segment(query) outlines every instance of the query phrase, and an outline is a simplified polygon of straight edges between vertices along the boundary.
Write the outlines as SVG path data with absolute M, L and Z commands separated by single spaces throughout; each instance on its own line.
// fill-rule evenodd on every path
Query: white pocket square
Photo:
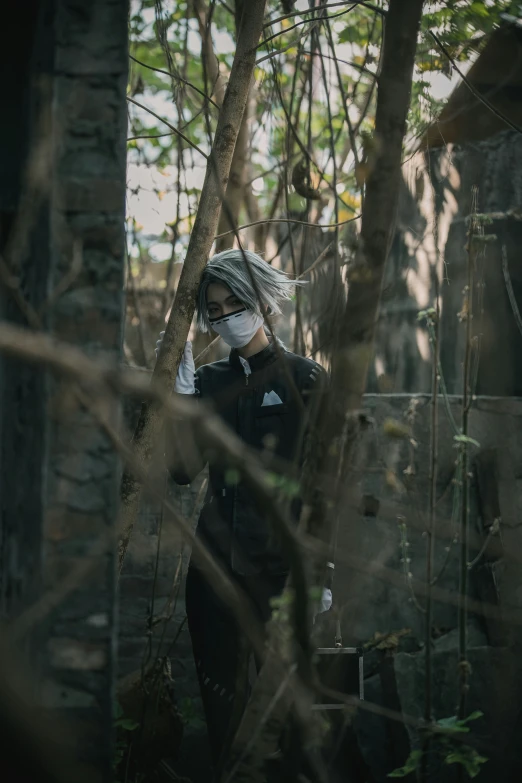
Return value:
M 269 393 L 265 393 L 263 399 L 262 406 L 270 406 L 278 404 L 282 404 L 282 401 L 278 395 L 275 391 L 270 391 Z

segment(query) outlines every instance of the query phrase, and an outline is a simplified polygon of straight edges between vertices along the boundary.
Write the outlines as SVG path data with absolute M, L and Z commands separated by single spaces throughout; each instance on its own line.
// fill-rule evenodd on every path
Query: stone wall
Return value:
M 502 269 L 502 247 L 505 246 L 513 289 L 520 308 L 522 304 L 522 274 L 517 261 L 522 229 L 519 219 L 522 207 L 522 142 L 519 134 L 508 130 L 484 141 L 432 151 L 429 155 L 418 154 L 404 165 L 404 182 L 399 205 L 397 229 L 386 272 L 374 363 L 369 386 L 369 391 L 428 392 L 431 387 L 431 353 L 426 328 L 418 319 L 419 312 L 433 306 L 436 290 L 440 291 L 441 315 L 441 360 L 448 392 L 458 394 L 462 389 L 462 363 L 464 354 L 465 326 L 460 317 L 463 300 L 462 291 L 467 282 L 466 221 L 472 210 L 473 193 L 476 186 L 476 210 L 480 213 L 492 213 L 496 216 L 484 231 L 497 236 L 496 240 L 480 248 L 475 263 L 473 331 L 479 341 L 476 394 L 510 396 L 522 394 L 522 376 L 519 364 L 514 360 L 522 346 L 522 338 L 512 313 Z
M 124 219 L 126 167 L 126 106 L 128 10 L 127 0 L 48 0 L 21 6 L 16 26 L 4 33 L 16 43 L 22 41 L 24 88 L 15 96 L 25 109 L 10 116 L 8 125 L 19 118 L 22 145 L 1 145 L 0 158 L 19 152 L 18 160 L 2 166 L 18 189 L 17 197 L 0 198 L 0 246 L 11 272 L 20 282 L 19 297 L 2 290 L 2 317 L 46 331 L 94 356 L 118 363 L 121 353 L 125 252 Z M 38 674 L 37 700 L 53 717 L 61 717 L 63 746 L 70 739 L 72 756 L 87 769 L 90 783 L 112 780 L 112 736 L 116 627 L 116 558 L 112 536 L 118 508 L 120 463 L 109 440 L 69 379 L 58 378 L 5 360 L 1 372 L 2 566 L 2 608 L 11 620 L 45 595 L 25 641 L 32 672 Z M 120 404 L 105 401 L 104 414 L 117 422 Z M 19 52 L 7 65 L 4 81 L 10 81 Z
M 149 499 L 144 502 L 136 529 L 133 534 L 120 578 L 119 601 L 119 677 L 123 676 L 141 667 L 152 653 L 152 658 L 168 656 L 171 662 L 178 700 L 184 703 L 186 699 L 199 700 L 199 695 L 192 659 L 190 641 L 185 621 L 184 588 L 190 550 L 183 542 L 167 509 L 162 512 L 157 500 Z M 169 502 L 186 520 L 195 519 L 194 512 L 201 482 L 205 479 L 201 477 L 189 487 L 178 487 L 165 479 L 160 481 Z
M 358 447 L 353 486 L 347 487 L 339 530 L 337 563 L 333 594 L 340 616 L 344 645 L 365 645 L 366 698 L 389 709 L 401 709 L 409 717 L 422 718 L 424 706 L 426 539 L 428 513 L 431 404 L 428 395 L 367 395 L 364 401 L 369 423 Z M 471 471 L 468 574 L 470 608 L 467 630 L 471 669 L 468 713 L 480 708 L 485 715 L 472 726 L 482 754 L 490 759 L 478 781 L 508 780 L 516 765 L 517 744 L 513 729 L 521 719 L 522 673 L 517 655 L 522 636 L 522 530 L 520 523 L 522 400 L 478 397 L 471 410 L 469 434 L 479 445 L 470 448 Z M 440 402 L 438 436 L 438 480 L 436 489 L 432 650 L 435 719 L 454 716 L 458 700 L 458 610 L 460 531 L 459 475 L 456 465 L 455 431 L 451 422 L 460 420 L 462 400 L 453 396 Z M 420 746 L 418 734 L 361 709 L 354 724 L 360 748 L 377 781 L 384 783 L 390 770 L 402 765 L 410 749 Z M 411 438 L 390 437 L 390 420 L 411 427 Z M 439 770 L 434 761 L 430 780 L 453 781 L 451 768 Z M 324 636 L 333 638 L 333 617 L 324 617 Z M 496 518 L 500 532 L 490 533 Z

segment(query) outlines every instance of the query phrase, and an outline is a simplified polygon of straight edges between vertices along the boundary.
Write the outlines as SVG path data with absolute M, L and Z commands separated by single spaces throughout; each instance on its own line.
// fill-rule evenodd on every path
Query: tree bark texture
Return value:
M 246 189 L 247 173 L 249 169 L 247 157 L 248 153 L 249 129 L 252 100 L 252 87 L 243 116 L 235 148 L 225 197 L 228 210 L 221 211 L 218 227 L 218 235 L 227 232 L 232 232 L 238 224 L 241 207 L 246 198 Z M 216 241 L 216 252 L 220 252 L 233 247 L 235 237 L 234 233 L 230 233 Z M 235 0 L 234 8 L 235 12 L 236 40 L 239 32 L 244 5 L 242 0 Z
M 221 211 L 218 229 L 218 234 L 226 232 L 232 232 L 238 224 L 241 207 L 245 200 L 246 177 L 245 175 L 248 170 L 247 159 L 249 135 L 249 100 L 246 106 L 236 144 L 225 196 L 228 209 L 233 220 L 232 225 L 225 210 Z M 235 237 L 235 233 L 229 233 L 216 241 L 216 251 L 220 252 L 233 247 Z
M 225 89 L 225 83 L 223 77 L 220 73 L 219 62 L 214 51 L 210 28 L 208 24 L 209 10 L 204 0 L 193 0 L 194 13 L 198 23 L 198 27 L 201 40 L 201 58 L 205 69 L 207 82 L 206 91 L 209 96 L 214 98 L 215 102 L 221 107 L 224 99 Z
M 26 16 L 12 37 L 15 42 L 32 43 L 28 57 L 31 73 L 22 96 L 31 103 L 19 133 L 30 138 L 26 162 L 21 161 L 21 196 L 2 226 L 2 255 L 20 279 L 19 294 L 35 312 L 45 307 L 40 319 L 52 335 L 77 345 L 87 353 L 100 355 L 116 363 L 120 361 L 125 257 L 126 111 L 128 0 L 47 0 L 24 8 Z M 2 361 L 2 537 L 9 536 L 9 561 L 20 552 L 6 588 L 2 575 L 4 606 L 18 616 L 43 594 L 51 595 L 60 583 L 88 561 L 93 564 L 88 576 L 20 641 L 20 649 L 29 647 L 39 682 L 38 704 L 70 728 L 70 741 L 61 735 L 60 740 L 80 763 L 91 783 L 112 781 L 112 712 L 115 663 L 116 553 L 110 534 L 116 527 L 120 462 L 104 432 L 78 401 L 69 382 L 35 372 L 15 360 Z M 5 319 L 24 324 L 4 289 L 0 311 Z M 119 406 L 115 401 L 106 412 L 111 419 L 118 420 Z M 79 269 L 71 274 L 72 257 L 80 258 Z M 8 146 L 1 145 L 0 157 L 12 154 Z M 31 585 L 24 583 L 28 569 Z
M 121 360 L 123 293 L 125 266 L 125 215 L 128 48 L 128 0 L 92 0 L 79 6 L 77 0 L 59 0 L 56 6 L 56 37 L 54 103 L 54 174 L 52 192 L 52 290 L 70 269 L 73 245 L 79 241 L 82 247 L 82 270 L 67 292 L 59 298 L 50 315 L 50 329 L 55 335 L 115 362 Z M 119 460 L 101 426 L 79 404 L 68 405 L 68 393 L 62 382 L 49 380 L 50 413 L 59 410 L 59 416 L 49 424 L 44 535 L 46 548 L 45 575 L 51 584 L 75 565 L 77 558 L 96 558 L 96 566 L 58 613 L 50 631 L 48 647 L 49 681 L 55 684 L 45 696 L 50 705 L 82 722 L 76 754 L 92 768 L 92 782 L 112 780 L 112 716 L 115 675 L 116 603 L 116 549 L 110 537 L 104 548 L 96 547 L 96 540 L 117 524 Z M 119 405 L 113 404 L 105 413 L 116 421 L 119 416 Z
M 32 151 L 43 152 L 37 131 L 48 124 L 52 89 L 53 46 L 52 19 L 45 4 L 32 0 L 13 9 L 2 28 L 0 52 L 0 78 L 6 86 L 3 104 L 10 121 L 0 126 L 0 256 L 18 278 L 21 293 L 31 307 L 39 308 L 46 298 L 48 282 L 49 211 L 47 191 L 32 202 L 31 227 L 23 230 L 26 247 L 24 253 L 13 250 L 18 232 L 25 183 L 24 176 Z M 45 416 L 45 382 L 42 372 L 14 359 L 1 357 L 0 362 L 0 616 L 12 618 L 40 594 L 40 580 L 43 459 Z M 25 327 L 26 319 L 8 289 L 0 281 L 0 318 Z M 31 650 L 26 646 L 30 666 L 36 663 Z M 38 263 L 30 263 L 34 253 L 38 255 Z M 19 59 L 21 67 L 13 69 L 13 63 Z
M 339 336 L 333 363 L 333 369 L 335 388 L 340 396 L 337 401 L 342 411 L 359 409 L 366 386 L 369 366 L 372 359 L 374 339 L 379 311 L 382 283 L 386 262 L 395 225 L 401 178 L 402 148 L 411 93 L 412 78 L 418 32 L 422 14 L 423 0 L 415 0 L 405 3 L 400 0 L 391 0 L 386 18 L 381 70 L 378 86 L 374 141 L 375 161 L 366 183 L 366 194 L 362 220 L 360 242 L 355 264 L 350 274 L 347 303 L 342 321 L 339 327 Z
M 266 0 L 255 0 L 245 11 L 238 37 L 236 52 L 224 100 L 219 116 L 213 144 L 209 158 L 197 213 L 175 299 L 170 315 L 152 380 L 172 389 L 194 313 L 196 296 L 201 276 L 211 250 L 218 223 L 222 200 L 228 181 L 234 150 L 248 98 L 255 62 L 256 49 L 262 29 Z M 122 537 L 120 543 L 120 569 L 139 509 L 142 484 L 127 470 L 122 479 L 120 529 Z M 136 457 L 144 467 L 148 467 L 161 426 L 161 410 L 159 405 L 144 405 L 134 436 L 134 445 Z

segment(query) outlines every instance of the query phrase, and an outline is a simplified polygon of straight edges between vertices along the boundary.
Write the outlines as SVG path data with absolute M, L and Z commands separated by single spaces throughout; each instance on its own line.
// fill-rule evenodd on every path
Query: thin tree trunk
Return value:
M 249 135 L 249 121 L 251 113 L 252 97 L 252 89 L 251 89 L 243 117 L 232 161 L 230 175 L 225 196 L 228 206 L 228 215 L 223 209 L 219 219 L 218 234 L 232 231 L 238 224 L 241 207 L 245 200 L 246 196 L 245 190 L 246 186 L 246 173 L 249 169 L 247 160 Z M 235 237 L 234 233 L 230 233 L 216 241 L 216 251 L 220 252 L 233 247 Z M 244 5 L 242 0 L 235 0 L 235 13 L 236 39 L 239 33 L 239 28 L 243 12 Z
M 234 223 L 231 223 L 225 210 L 221 212 L 218 229 L 218 235 L 227 232 L 232 232 L 234 227 L 238 225 L 241 207 L 245 200 L 245 195 L 247 163 L 247 156 L 249 132 L 249 112 L 247 107 L 244 114 L 233 157 L 229 179 L 225 197 Z M 229 233 L 216 241 L 216 251 L 220 252 L 233 247 L 235 234 Z
M 208 9 L 204 0 L 193 0 L 193 5 L 196 18 L 202 43 L 201 54 L 202 59 L 205 68 L 207 80 L 207 86 L 206 91 L 209 96 L 214 98 L 215 102 L 221 107 L 224 99 L 225 89 L 225 82 L 222 75 L 220 74 L 219 63 L 214 51 L 210 30 L 207 25 L 208 19 Z
M 254 223 L 260 221 L 262 217 L 258 202 L 252 190 L 251 184 L 245 185 L 245 206 L 248 218 L 248 222 Z M 249 229 L 249 237 L 253 240 L 255 251 L 260 254 L 265 251 L 266 239 L 267 230 L 269 226 L 260 224 Z M 251 165 L 247 165 L 247 180 L 251 180 L 253 169 Z
M 344 410 L 358 410 L 366 387 L 368 370 L 373 354 L 373 346 L 385 265 L 394 231 L 401 175 L 402 148 L 410 99 L 417 35 L 422 14 L 423 0 L 391 0 L 386 18 L 381 71 L 378 87 L 374 141 L 375 147 L 375 163 L 366 183 L 366 196 L 362 220 L 360 243 L 355 265 L 350 275 L 347 303 L 339 332 L 339 338 L 333 368 L 336 378 L 336 387 L 341 395 Z
M 152 379 L 168 388 L 172 388 L 194 313 L 199 282 L 214 240 L 224 191 L 228 180 L 234 149 L 248 98 L 255 62 L 256 48 L 261 34 L 266 0 L 252 0 L 243 16 L 229 82 L 219 117 L 213 145 L 208 162 L 197 214 L 186 257 L 161 349 Z M 120 570 L 139 510 L 142 485 L 127 469 L 122 478 L 120 524 Z M 148 467 L 161 425 L 161 407 L 156 404 L 144 405 L 134 436 L 135 455 L 144 467 Z
M 320 451 L 326 455 L 333 454 L 328 445 L 344 427 L 339 422 L 339 417 L 360 409 L 371 359 L 385 265 L 394 229 L 401 176 L 402 148 L 410 100 L 412 79 L 418 31 L 422 14 L 423 0 L 390 0 L 382 52 L 382 71 L 378 89 L 375 132 L 376 154 L 375 166 L 368 179 L 356 268 L 350 278 L 347 304 L 338 330 L 337 353 L 333 358 L 331 396 L 336 408 L 332 415 L 332 406 L 324 406 L 326 433 Z M 253 783 L 265 779 L 260 769 L 264 754 L 275 749 L 278 733 L 284 724 L 289 702 L 283 697 L 274 705 L 276 691 L 284 679 L 283 668 L 288 673 L 289 664 L 284 664 L 279 647 L 276 643 L 267 656 L 254 688 L 233 746 L 232 757 L 233 778 L 235 783 Z M 311 532 L 328 541 L 329 525 L 317 506 L 312 512 Z M 329 455 L 322 467 L 327 489 L 331 490 L 339 458 Z M 247 747 L 261 715 L 271 715 L 257 741 L 260 747 Z M 346 433 L 349 441 L 355 431 Z M 318 565 L 314 577 L 322 570 Z M 350 467 L 345 461 L 345 471 Z

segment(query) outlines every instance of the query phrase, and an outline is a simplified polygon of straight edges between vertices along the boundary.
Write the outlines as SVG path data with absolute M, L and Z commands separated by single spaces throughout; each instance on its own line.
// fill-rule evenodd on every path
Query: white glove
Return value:
M 322 595 L 317 614 L 320 614 L 327 611 L 331 608 L 332 604 L 332 594 L 331 590 L 327 588 L 323 588 Z
M 187 341 L 183 353 L 178 370 L 174 389 L 176 393 L 185 394 L 195 394 L 195 382 L 194 378 L 195 370 L 191 341 Z M 155 352 L 157 357 L 164 337 L 165 331 L 160 332 L 160 338 L 157 342 Z
M 327 611 L 331 608 L 332 604 L 332 591 L 328 588 L 323 588 L 321 598 L 316 608 L 312 619 L 312 623 L 315 623 L 317 616 Z

